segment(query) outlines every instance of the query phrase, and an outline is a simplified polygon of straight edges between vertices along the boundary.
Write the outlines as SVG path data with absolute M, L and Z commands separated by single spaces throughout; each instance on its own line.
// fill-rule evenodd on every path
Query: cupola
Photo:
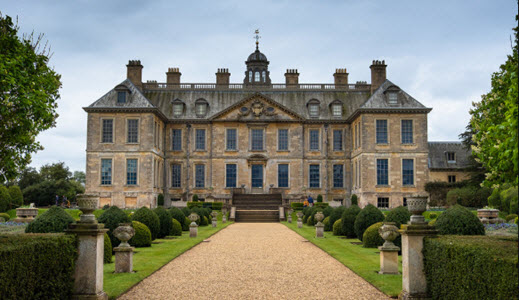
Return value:
M 259 30 L 255 30 L 256 47 L 256 51 L 249 55 L 249 56 L 245 63 L 247 67 L 246 68 L 244 82 L 245 85 L 267 85 L 271 84 L 268 68 L 269 62 L 265 54 L 261 53 L 259 50 Z

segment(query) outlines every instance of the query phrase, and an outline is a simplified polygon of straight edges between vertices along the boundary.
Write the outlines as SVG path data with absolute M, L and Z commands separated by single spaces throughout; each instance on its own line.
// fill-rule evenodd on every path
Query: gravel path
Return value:
M 120 299 L 299 299 L 390 299 L 336 260 L 283 225 L 278 223 L 236 223 L 212 236 L 209 242 L 203 242 L 172 261 L 123 295 Z

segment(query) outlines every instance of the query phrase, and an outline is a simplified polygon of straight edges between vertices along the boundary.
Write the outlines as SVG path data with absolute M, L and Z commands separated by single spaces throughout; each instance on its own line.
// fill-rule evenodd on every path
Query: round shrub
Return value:
M 105 211 L 98 217 L 98 222 L 104 224 L 106 229 L 109 229 L 108 234 L 110 238 L 111 243 L 113 247 L 117 247 L 121 242 L 113 235 L 113 231 L 118 227 L 120 223 L 131 223 L 130 219 L 127 214 L 116 206 L 112 206 Z
M 398 229 L 403 224 L 407 224 L 412 214 L 409 212 L 408 208 L 403 206 L 399 206 L 399 207 L 394 208 L 390 211 L 388 213 L 385 217 L 385 222 L 394 222 L 397 224 L 395 225 Z
M 11 198 L 9 194 L 8 189 L 4 186 L 0 186 L 0 212 L 6 212 L 9 208 L 9 206 L 11 202 Z
M 430 213 L 429 215 L 429 219 L 431 219 L 432 220 L 437 218 L 438 217 L 437 213 Z
M 104 235 L 104 252 L 103 263 L 111 263 L 112 261 L 112 245 L 110 239 L 110 238 L 106 232 Z
M 153 210 L 153 211 L 159 218 L 160 228 L 159 233 L 157 237 L 159 238 L 163 238 L 169 235 L 170 235 L 171 230 L 172 226 L 172 220 L 171 216 L 167 210 L 162 207 L 158 207 Z
M 148 227 L 144 224 L 140 222 L 136 221 L 132 221 L 132 227 L 133 227 L 135 231 L 135 235 L 129 240 L 129 244 L 132 246 L 137 247 L 150 247 L 152 239 L 151 238 L 151 233 Z
M 303 215 L 302 221 L 305 225 L 306 224 L 308 217 L 307 215 Z
M 516 220 L 514 219 L 518 217 L 518 215 L 516 214 L 509 214 L 511 215 L 507 215 L 505 219 L 506 219 L 506 222 L 509 222 L 511 220 Z
M 171 218 L 176 219 L 184 228 L 185 224 L 186 217 L 184 214 L 181 210 L 175 207 L 172 207 L 168 209 L 168 213 L 169 212 Z M 190 223 L 186 224 L 189 225 L 189 224 Z
M 143 207 L 139 209 L 132 215 L 132 220 L 134 221 L 138 221 L 142 223 L 148 227 L 151 233 L 152 241 L 156 239 L 159 235 L 160 229 L 160 222 L 159 218 L 153 211 L 146 207 Z
M 366 229 L 363 235 L 363 240 L 362 238 L 364 248 L 376 248 L 384 243 L 384 241 L 380 235 L 378 231 L 379 229 L 383 224 L 383 222 L 377 222 Z
M 311 226 L 313 226 L 314 225 L 312 216 L 309 216 L 307 219 L 306 225 Z
M 8 189 L 9 194 L 11 198 L 11 206 L 12 208 L 19 207 L 23 205 L 23 195 L 21 190 L 19 186 L 10 186 Z
M 455 205 L 444 212 L 436 219 L 435 227 L 439 232 L 439 234 L 446 235 L 448 234 L 453 235 L 484 235 L 485 233 L 484 226 L 479 220 L 471 211 L 466 208 L 459 205 Z
M 320 193 L 317 197 L 317 198 L 316 202 L 320 202 L 318 203 L 323 202 L 323 198 L 321 194 Z
M 356 194 L 353 194 L 351 197 L 351 205 L 358 205 L 358 198 Z
M 184 224 L 182 226 L 182 231 L 187 231 L 191 230 L 189 228 L 191 222 L 186 216 Z
M 190 215 L 191 211 L 192 210 L 187 207 L 183 207 L 181 210 L 185 217 L 188 217 Z
M 332 231 L 332 225 L 330 223 L 330 216 L 326 217 L 323 221 L 324 227 L 324 231 Z
M 9 221 L 10 217 L 9 214 L 5 213 L 0 213 L 0 218 L 3 218 L 5 222 Z
M 69 224 L 73 223 L 74 219 L 60 207 L 53 206 L 48 210 L 39 216 L 32 222 L 27 226 L 25 232 L 28 233 L 60 233 L 67 229 Z
M 172 219 L 172 227 L 170 235 L 175 236 L 181 236 L 182 234 L 182 227 L 180 223 L 175 219 Z
M 328 206 L 326 207 L 322 210 L 325 217 L 326 217 L 330 216 L 334 209 L 332 207 Z
M 337 220 L 336 220 L 332 227 L 333 231 L 333 235 L 338 236 L 342 236 L 344 235 L 342 231 L 342 221 L 343 220 L 339 219 Z
M 361 211 L 361 209 L 356 205 L 351 205 L 349 208 L 345 209 L 343 213 L 341 218 L 342 222 L 342 227 L 341 231 L 346 237 L 351 238 L 355 238 L 356 236 L 355 230 L 354 228 L 355 220 L 357 216 Z
M 356 236 L 362 241 L 363 235 L 365 230 L 370 226 L 376 223 L 384 220 L 385 218 L 382 212 L 376 207 L 371 204 L 369 204 L 362 209 L 355 219 L 354 228 Z
M 330 228 L 334 229 L 333 228 L 333 224 L 334 224 L 336 220 L 341 219 L 343 213 L 346 208 L 343 206 L 338 206 L 340 207 L 333 208 L 333 210 L 330 215 Z
M 201 226 L 205 226 L 209 225 L 209 222 L 207 217 L 205 216 L 203 216 L 202 219 L 200 226 L 201 224 Z

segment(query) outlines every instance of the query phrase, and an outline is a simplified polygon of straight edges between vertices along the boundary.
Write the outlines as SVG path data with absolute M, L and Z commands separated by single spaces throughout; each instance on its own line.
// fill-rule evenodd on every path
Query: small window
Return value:
M 195 187 L 200 188 L 206 187 L 205 186 L 205 165 L 195 165 Z
M 174 103 L 173 106 L 173 116 L 176 117 L 180 117 L 183 113 L 184 106 L 183 103 Z
M 124 91 L 118 91 L 117 94 L 117 103 L 126 103 L 126 98 L 127 93 Z
M 253 80 L 253 72 L 251 71 L 249 71 L 249 82 L 252 82 Z
M 413 121 L 411 120 L 402 120 L 401 123 L 401 136 L 402 144 L 412 144 L 413 142 Z
M 414 185 L 414 163 L 413 159 L 403 159 L 402 162 L 402 182 L 404 186 L 413 185 Z
M 264 148 L 263 137 L 264 139 L 263 132 L 264 132 L 263 129 L 251 129 L 251 150 L 256 151 L 262 151 Z
M 319 188 L 320 186 L 320 166 L 318 165 L 309 165 L 309 187 L 312 188 Z
M 181 186 L 181 165 L 179 164 L 173 164 L 172 167 L 172 182 L 171 187 L 176 188 L 180 188 Z
M 205 150 L 206 147 L 205 146 L 206 141 L 205 140 L 205 129 L 196 129 L 195 132 L 195 150 Z
M 129 185 L 136 185 L 137 183 L 137 159 L 127 159 L 127 171 L 126 184 Z
M 456 181 L 456 176 L 454 175 L 448 175 L 448 182 L 451 183 L 455 183 Z
M 448 163 L 456 163 L 455 154 L 455 152 L 447 152 L 447 159 Z
M 202 117 L 206 115 L 207 111 L 207 106 L 209 105 L 205 102 L 197 102 L 195 106 L 196 114 L 198 117 Z
M 333 150 L 336 151 L 343 151 L 343 139 L 342 130 L 333 130 Z
M 310 137 L 309 139 L 310 147 L 310 151 L 319 151 L 319 130 L 310 130 L 309 133 Z
M 226 187 L 229 188 L 234 188 L 236 187 L 237 171 L 237 165 L 235 164 L 227 164 L 226 167 Z
M 388 159 L 377 159 L 377 185 L 388 185 Z
M 288 129 L 279 129 L 278 132 L 278 151 L 288 151 Z
M 379 144 L 387 144 L 388 142 L 388 135 L 387 120 L 376 120 L 376 143 Z
M 281 187 L 288 188 L 289 184 L 288 183 L 289 165 L 287 164 L 279 164 L 278 167 L 278 187 Z
M 319 104 L 316 104 L 314 103 L 309 105 L 309 113 L 310 117 L 318 117 L 319 115 Z
M 266 77 L 266 72 L 264 71 L 262 71 L 262 76 L 263 82 L 267 82 Z
M 180 129 L 172 129 L 172 151 L 181 151 L 182 149 L 182 130 Z
M 112 159 L 102 159 L 101 162 L 101 185 L 111 185 L 112 183 Z
M 342 115 L 342 105 L 338 104 L 333 104 L 332 107 L 332 115 L 335 117 L 341 117 Z
M 226 150 L 230 151 L 234 151 L 237 150 L 237 138 L 236 129 L 227 129 L 226 132 Z
M 390 92 L 386 95 L 388 95 L 388 101 L 390 105 L 396 105 L 398 103 L 397 98 L 397 93 L 395 92 Z
M 102 122 L 102 138 L 101 142 L 104 143 L 113 143 L 113 119 L 103 119 Z
M 253 74 L 255 74 L 255 80 L 254 78 L 255 82 L 259 82 L 261 81 L 260 78 L 260 73 L 261 72 L 257 71 Z
M 343 165 L 337 164 L 339 165 L 333 165 L 333 187 L 336 188 L 342 188 L 344 187 Z
M 139 129 L 139 120 L 137 119 L 128 119 L 127 122 L 127 143 L 138 143 Z
M 389 208 L 389 198 L 387 197 L 378 197 L 377 200 L 377 207 L 380 208 Z

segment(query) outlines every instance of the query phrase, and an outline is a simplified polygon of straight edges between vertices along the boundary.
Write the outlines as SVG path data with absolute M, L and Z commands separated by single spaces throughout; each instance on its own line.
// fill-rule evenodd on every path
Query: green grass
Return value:
M 297 218 L 294 214 L 293 219 L 293 223 L 281 222 L 286 226 L 305 238 L 323 250 L 342 263 L 347 267 L 373 285 L 378 289 L 389 296 L 394 297 L 398 296 L 402 289 L 402 275 L 382 275 L 378 274 L 380 267 L 380 255 L 376 252 L 380 251 L 375 248 L 363 248 L 362 245 L 355 245 L 351 242 L 361 242 L 357 239 L 345 239 L 335 236 L 330 232 L 325 232 L 324 238 L 315 238 L 315 228 L 305 225 L 301 228 L 297 228 Z M 400 265 L 399 270 L 401 273 L 401 256 L 399 256 Z
M 124 273 L 114 274 L 115 263 L 107 264 L 104 265 L 104 290 L 108 295 L 110 299 L 117 297 L 144 279 L 181 254 L 185 252 L 217 232 L 233 223 L 229 222 L 222 224 L 220 216 L 217 228 L 212 228 L 211 225 L 207 226 L 200 226 L 198 229 L 198 236 L 195 238 L 189 238 L 189 232 L 183 232 L 181 237 L 173 239 L 156 239 L 160 244 L 152 244 L 152 247 L 138 248 L 134 249 L 139 253 L 135 253 L 133 257 L 133 266 L 135 273 Z

